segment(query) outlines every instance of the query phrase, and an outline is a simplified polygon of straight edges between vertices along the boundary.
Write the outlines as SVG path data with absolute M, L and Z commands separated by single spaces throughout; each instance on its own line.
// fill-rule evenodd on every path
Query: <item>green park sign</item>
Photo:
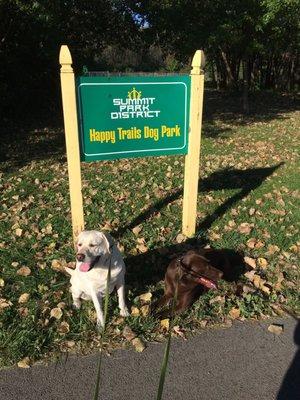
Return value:
M 190 103 L 190 75 L 134 76 L 82 76 L 77 79 L 77 94 L 81 159 L 83 161 L 91 161 L 135 157 L 156 156 L 176 154 L 187 154 L 188 148 L 189 115 Z
M 204 67 L 205 61 L 203 51 L 197 50 L 194 55 L 190 75 L 171 74 L 159 75 L 145 75 L 139 74 L 123 76 L 103 76 L 98 73 L 90 76 L 82 76 L 75 79 L 70 51 L 66 45 L 61 45 L 59 60 L 61 66 L 60 73 L 67 161 L 68 167 L 73 238 L 75 244 L 77 235 L 84 229 L 84 221 L 81 176 L 81 161 L 113 160 L 121 158 L 185 154 L 182 217 L 182 232 L 189 237 L 194 236 L 196 228 L 199 170 L 204 84 Z M 95 165 L 96 170 L 101 171 L 101 166 Z

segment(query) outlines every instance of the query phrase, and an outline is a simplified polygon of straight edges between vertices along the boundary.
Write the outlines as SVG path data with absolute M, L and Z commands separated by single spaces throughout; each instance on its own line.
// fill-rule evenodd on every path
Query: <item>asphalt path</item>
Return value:
M 179 339 L 172 340 L 170 359 L 163 396 L 163 400 L 300 400 L 300 323 L 291 318 L 285 319 L 273 319 L 262 322 L 236 322 L 231 328 L 221 329 L 208 329 L 186 341 Z M 0 371 L 0 400 L 86 400 L 93 399 L 97 355 L 82 357 L 69 357 L 66 362 L 52 364 L 48 366 L 37 365 L 27 369 L 14 368 Z M 156 400 L 160 365 L 165 344 L 149 344 L 143 353 L 137 353 L 133 350 L 117 350 L 103 359 L 103 384 L 99 399 L 106 400 Z M 273 322 L 283 324 L 285 330 L 278 336 L 267 331 L 267 327 Z

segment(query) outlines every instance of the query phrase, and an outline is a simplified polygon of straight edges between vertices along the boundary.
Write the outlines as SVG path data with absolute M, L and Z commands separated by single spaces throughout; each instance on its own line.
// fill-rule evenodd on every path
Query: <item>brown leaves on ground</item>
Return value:
M 138 225 L 132 229 L 132 231 L 137 237 L 139 234 L 142 230 L 142 225 Z
M 246 243 L 247 247 L 251 249 L 257 249 L 261 248 L 265 246 L 265 243 L 263 241 L 259 240 L 258 240 L 255 238 L 250 238 Z
M 20 368 L 30 368 L 30 358 L 28 357 L 26 357 L 24 358 L 17 363 L 17 366 Z
M 0 298 L 0 314 L 2 310 L 11 306 L 12 304 L 13 303 L 9 300 L 4 299 L 6 298 Z
M 240 317 L 240 309 L 235 307 L 234 307 L 229 311 L 229 315 L 232 319 L 236 319 Z
M 257 264 L 260 268 L 265 269 L 267 268 L 268 264 L 267 260 L 264 258 L 261 257 L 257 259 Z
M 270 284 L 266 285 L 266 280 L 262 278 L 257 274 L 256 275 L 255 270 L 253 270 L 245 273 L 244 275 L 249 281 L 253 283 L 254 286 L 264 292 L 264 293 L 269 295 L 271 291 L 270 287 Z
M 127 325 L 126 325 L 123 330 L 122 334 L 125 339 L 130 342 L 132 340 L 137 336 L 135 332 L 133 332 L 133 330 Z
M 146 303 L 150 302 L 152 297 L 152 293 L 150 292 L 146 292 L 148 293 L 145 293 L 139 296 L 139 298 L 142 303 Z
M 251 267 L 251 268 L 255 269 L 256 267 L 256 260 L 252 258 L 246 256 L 245 258 L 244 256 L 244 259 L 245 263 Z
M 176 236 L 176 242 L 180 244 L 181 243 L 185 241 L 186 240 L 186 236 L 184 234 L 180 233 Z
M 243 234 L 250 234 L 251 230 L 252 230 L 253 224 L 245 223 L 241 223 L 238 228 L 238 231 Z
M 148 251 L 148 247 L 146 246 L 145 239 L 143 238 L 138 238 L 137 241 L 138 245 L 137 243 L 136 248 L 140 253 L 144 253 Z
M 29 300 L 30 296 L 30 294 L 28 293 L 25 293 L 21 294 L 18 300 L 18 303 L 21 304 L 25 303 Z
M 132 342 L 131 343 L 137 352 L 142 352 L 145 348 L 146 347 L 144 343 L 141 339 L 142 338 L 137 337 L 136 333 L 127 325 L 126 325 L 123 330 L 122 333 L 123 336 L 128 342 Z
M 144 343 L 140 338 L 136 337 L 137 338 L 134 338 L 131 342 L 137 352 L 143 352 L 146 347 Z
M 185 340 L 187 340 L 185 333 L 185 330 L 179 326 L 174 326 L 173 328 L 173 332 L 178 336 Z
M 23 266 L 22 267 L 18 269 L 16 273 L 17 273 L 17 275 L 23 276 L 25 277 L 30 275 L 31 273 L 31 269 L 29 267 Z
M 276 335 L 278 335 L 282 334 L 284 329 L 284 325 L 280 324 L 272 324 L 268 326 L 268 331 Z
M 58 320 L 62 317 L 63 313 L 62 309 L 58 307 L 51 309 L 50 316 L 50 317 L 54 318 Z
M 70 330 L 69 325 L 66 321 L 62 321 L 59 325 L 57 331 L 58 329 L 58 331 L 60 335 L 64 335 L 68 333 L 69 333 Z
M 168 331 L 169 329 L 170 324 L 170 320 L 168 319 L 164 319 L 160 321 L 160 329 L 163 331 Z
M 74 262 L 70 263 L 67 263 L 66 260 L 60 259 L 53 259 L 51 263 L 51 267 L 54 271 L 61 272 L 65 273 L 65 267 L 66 267 L 70 268 L 75 269 L 73 268 L 75 264 Z
M 134 306 L 131 306 L 131 315 L 134 316 L 138 316 L 140 315 L 140 311 L 138 307 Z

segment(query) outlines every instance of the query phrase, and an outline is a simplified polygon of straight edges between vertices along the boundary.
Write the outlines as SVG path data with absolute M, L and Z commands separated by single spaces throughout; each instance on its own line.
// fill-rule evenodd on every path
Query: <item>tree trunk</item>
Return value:
M 248 60 L 243 60 L 243 97 L 242 95 L 243 103 L 243 110 L 244 114 L 249 114 L 249 84 L 248 77 L 249 79 L 248 68 Z
M 232 86 L 234 82 L 234 79 L 232 71 L 225 52 L 224 52 L 220 46 L 219 47 L 224 64 L 226 69 L 227 77 L 227 82 L 229 86 Z

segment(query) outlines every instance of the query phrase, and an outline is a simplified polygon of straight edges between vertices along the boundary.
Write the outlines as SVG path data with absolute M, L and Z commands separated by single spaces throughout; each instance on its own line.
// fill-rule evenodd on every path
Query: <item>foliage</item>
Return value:
M 243 73 L 243 84 L 250 88 L 274 88 L 293 91 L 299 87 L 299 21 L 300 8 L 298 0 L 222 0 L 196 2 L 192 1 L 147 0 L 142 2 L 130 0 L 91 0 L 87 2 L 80 0 L 51 1 L 33 0 L 0 0 L 0 105 L 6 117 L 15 116 L 17 111 L 22 111 L 22 115 L 38 115 L 43 108 L 52 111 L 59 108 L 60 100 L 58 55 L 61 44 L 68 44 L 71 50 L 76 71 L 80 73 L 84 64 L 91 70 L 130 71 L 188 70 L 193 52 L 199 48 L 203 48 L 208 58 L 207 75 L 218 87 L 240 87 Z

